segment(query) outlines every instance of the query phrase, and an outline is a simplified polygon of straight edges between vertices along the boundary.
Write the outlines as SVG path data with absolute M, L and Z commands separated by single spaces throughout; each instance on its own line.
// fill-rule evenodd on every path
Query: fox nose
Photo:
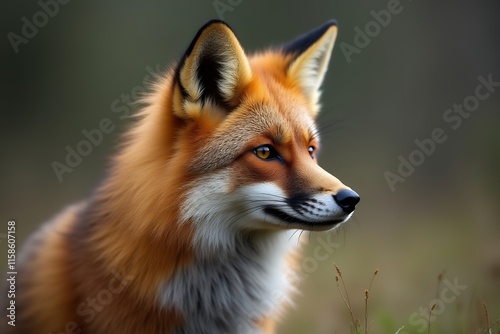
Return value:
M 349 213 L 353 212 L 357 203 L 361 200 L 358 194 L 352 190 L 346 189 L 344 189 L 339 191 L 336 195 L 333 195 L 334 199 L 338 205 L 342 208 L 344 212 Z

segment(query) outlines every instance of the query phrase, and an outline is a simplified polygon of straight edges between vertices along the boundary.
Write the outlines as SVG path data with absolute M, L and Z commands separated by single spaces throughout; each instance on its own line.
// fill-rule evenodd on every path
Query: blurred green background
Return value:
M 295 306 L 283 319 L 280 333 L 349 333 L 351 320 L 336 287 L 333 260 L 341 267 L 355 316 L 363 322 L 364 294 L 374 269 L 380 269 L 369 295 L 370 333 L 393 333 L 402 326 L 407 333 L 423 333 L 422 324 L 411 314 L 429 306 L 444 287 L 437 284 L 437 275 L 445 271 L 444 278 L 467 286 L 454 301 L 447 303 L 430 327 L 434 333 L 474 333 L 485 324 L 482 302 L 487 304 L 491 323 L 500 318 L 500 128 L 500 86 L 454 129 L 442 119 L 446 110 L 474 95 L 480 76 L 500 82 L 500 3 L 496 1 L 420 1 L 402 0 L 388 24 L 377 24 L 373 15 L 395 4 L 394 0 L 332 1 L 277 1 L 223 0 L 219 1 L 105 1 L 72 1 L 59 7 L 58 12 L 44 22 L 41 5 L 36 2 L 3 2 L 1 6 L 2 55 L 1 96 L 1 166 L 0 209 L 2 222 L 1 254 L 5 254 L 6 221 L 15 218 L 18 228 L 18 245 L 22 245 L 28 234 L 68 204 L 86 196 L 103 175 L 108 160 L 129 123 L 113 113 L 111 105 L 129 95 L 132 101 L 143 88 L 143 81 L 156 67 L 165 68 L 181 55 L 201 25 L 211 18 L 222 18 L 230 24 L 249 53 L 270 45 L 278 45 L 333 18 L 339 20 L 339 35 L 323 89 L 323 115 L 318 122 L 324 129 L 320 164 L 362 195 L 354 219 L 338 232 L 328 235 L 312 234 L 303 265 L 304 280 Z M 74 148 L 84 137 L 81 130 L 97 128 L 102 118 L 109 118 L 116 128 L 60 183 L 51 165 L 55 161 L 64 162 L 67 144 Z M 442 128 L 447 137 L 412 173 L 391 190 L 384 175 L 387 171 L 397 173 L 400 155 L 407 159 L 417 147 L 414 141 L 429 138 L 434 128 Z M 22 37 L 23 17 L 32 22 L 34 14 L 40 26 L 35 36 L 17 45 L 17 54 L 9 39 L 15 34 Z M 314 250 L 319 245 L 318 238 L 330 238 L 336 242 L 335 252 L 326 260 L 315 259 Z M 367 24 L 372 36 L 361 45 L 358 29 L 364 32 Z M 358 42 L 357 52 L 346 55 Z M 2 255 L 0 266 L 5 269 L 6 259 Z

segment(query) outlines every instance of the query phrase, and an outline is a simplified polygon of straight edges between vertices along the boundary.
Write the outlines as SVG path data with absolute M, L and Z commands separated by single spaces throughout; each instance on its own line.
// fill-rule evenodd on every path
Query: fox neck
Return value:
M 180 329 L 182 333 L 226 333 L 230 332 L 257 333 L 257 322 L 272 314 L 289 302 L 288 297 L 292 288 L 289 279 L 291 274 L 287 265 L 287 257 L 298 242 L 291 232 L 276 231 L 261 233 L 249 233 L 245 235 L 235 236 L 234 249 L 227 248 L 215 253 L 213 249 L 198 249 L 191 264 L 178 271 L 161 286 L 159 293 L 163 308 L 179 310 L 186 320 L 186 325 Z M 206 251 L 213 254 L 207 256 Z

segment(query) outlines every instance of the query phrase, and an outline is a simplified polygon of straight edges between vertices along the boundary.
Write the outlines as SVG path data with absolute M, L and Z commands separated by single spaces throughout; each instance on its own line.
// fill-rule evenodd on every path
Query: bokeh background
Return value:
M 445 287 L 445 280 L 465 286 L 439 313 L 431 325 L 431 333 L 473 333 L 486 326 L 483 303 L 487 305 L 491 324 L 500 317 L 500 92 L 500 86 L 455 130 L 442 119 L 446 110 L 474 95 L 480 76 L 500 82 L 500 3 L 496 1 L 436 1 L 400 0 L 400 13 L 392 15 L 390 23 L 371 33 L 369 43 L 348 56 L 341 48 L 356 47 L 356 26 L 363 31 L 374 18 L 372 13 L 387 9 L 395 0 L 327 1 L 278 1 L 222 0 L 218 1 L 105 1 L 69 1 L 41 26 L 35 36 L 20 44 L 16 53 L 9 39 L 9 32 L 22 36 L 23 16 L 33 23 L 33 15 L 43 10 L 38 2 L 2 2 L 0 13 L 2 40 L 0 175 L 1 253 L 6 255 L 6 221 L 15 218 L 18 228 L 17 241 L 20 246 L 30 233 L 65 206 L 86 196 L 103 175 L 109 157 L 120 142 L 120 135 L 131 124 L 112 111 L 112 103 L 128 107 L 127 96 L 133 102 L 154 70 L 165 68 L 181 55 L 200 26 L 211 18 L 223 18 L 231 25 L 249 53 L 270 45 L 278 45 L 333 18 L 339 20 L 339 35 L 323 89 L 323 114 L 319 122 L 324 131 L 320 164 L 362 195 L 362 199 L 354 219 L 339 231 L 328 235 L 311 234 L 303 267 L 304 280 L 295 307 L 283 318 L 280 333 L 350 333 L 351 318 L 337 290 L 333 260 L 341 268 L 355 317 L 364 323 L 364 292 L 376 267 L 380 270 L 370 291 L 368 314 L 370 333 L 395 333 L 402 325 L 407 333 L 425 333 L 422 318 L 413 313 L 429 308 Z M 116 127 L 71 173 L 64 174 L 62 183 L 57 179 L 51 164 L 55 161 L 64 163 L 67 145 L 74 148 L 84 137 L 81 130 L 97 128 L 102 118 L 109 118 Z M 417 147 L 414 141 L 429 138 L 434 128 L 442 128 L 447 137 L 423 163 L 391 190 L 384 175 L 387 171 L 397 173 L 400 155 L 407 159 Z M 336 242 L 335 251 L 326 259 L 315 258 L 314 249 L 321 245 L 318 238 Z M 7 259 L 2 255 L 0 266 L 5 269 Z M 443 281 L 438 284 L 438 275 L 443 273 Z

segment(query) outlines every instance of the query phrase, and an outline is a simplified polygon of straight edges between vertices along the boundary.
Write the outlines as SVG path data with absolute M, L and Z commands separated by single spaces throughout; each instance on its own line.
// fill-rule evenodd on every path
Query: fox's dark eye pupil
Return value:
M 264 160 L 274 158 L 276 155 L 276 153 L 273 148 L 267 145 L 266 145 L 258 147 L 254 150 L 254 154 L 258 157 Z

